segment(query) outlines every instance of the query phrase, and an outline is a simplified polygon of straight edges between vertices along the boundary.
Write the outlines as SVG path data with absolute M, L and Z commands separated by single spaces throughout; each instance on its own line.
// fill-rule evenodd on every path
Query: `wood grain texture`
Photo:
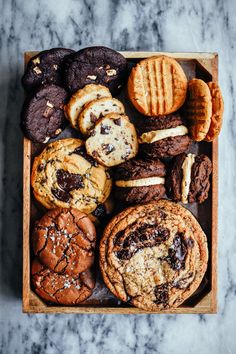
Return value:
M 30 284 L 30 235 L 31 203 L 30 177 L 31 167 L 31 157 L 32 143 L 26 138 L 24 138 L 23 175 L 23 312 L 30 313 L 57 313 L 116 314 L 140 314 L 151 313 L 134 307 L 121 307 L 88 306 L 80 305 L 75 307 L 55 306 L 46 305 L 32 290 Z M 192 314 L 217 313 L 217 250 L 218 194 L 218 141 L 216 140 L 212 143 L 212 162 L 213 166 L 212 177 L 212 203 L 211 205 L 212 213 L 210 243 L 211 246 L 209 250 L 210 256 L 210 290 L 195 306 L 189 307 L 181 306 L 175 309 L 170 309 L 163 311 L 152 312 L 152 313 L 173 314 Z M 121 52 L 127 59 L 138 59 L 145 58 L 157 55 L 167 55 L 182 61 L 186 61 L 186 66 L 196 60 L 205 71 L 207 75 L 212 76 L 213 81 L 218 81 L 218 55 L 215 53 L 191 53 L 147 52 Z M 26 65 L 31 57 L 38 52 L 26 52 L 24 57 Z

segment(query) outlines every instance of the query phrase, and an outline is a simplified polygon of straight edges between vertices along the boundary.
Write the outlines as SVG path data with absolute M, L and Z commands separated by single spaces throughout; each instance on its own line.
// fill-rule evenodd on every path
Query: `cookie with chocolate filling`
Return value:
M 67 274 L 59 274 L 51 270 L 44 265 L 36 258 L 32 261 L 31 274 L 31 278 L 33 286 L 35 291 L 41 298 L 50 303 L 54 303 L 62 305 L 76 305 L 91 296 L 95 285 L 95 280 L 91 270 L 87 270 L 79 274 L 77 278 L 73 278 L 73 277 Z
M 200 155 L 190 154 L 192 153 L 187 154 L 183 153 L 175 158 L 173 165 L 173 167 L 167 180 L 167 188 L 170 198 L 177 202 L 180 201 L 185 204 L 190 203 L 196 202 L 201 203 L 205 201 L 208 197 L 208 193 L 210 188 L 210 183 L 209 179 L 212 171 L 212 164 L 210 160 L 207 156 L 202 154 Z
M 100 245 L 100 266 L 104 281 L 109 290 L 122 301 L 130 303 L 142 309 L 150 311 L 158 311 L 177 307 L 190 297 L 199 286 L 207 269 L 208 255 L 207 238 L 197 221 L 190 211 L 175 203 L 165 200 L 159 200 L 148 204 L 130 207 L 114 217 L 105 229 Z
M 128 161 L 123 163 L 116 168 L 114 172 L 115 186 L 115 195 L 116 199 L 120 200 L 128 204 L 135 204 L 144 203 L 148 202 L 152 200 L 157 200 L 161 198 L 165 193 L 165 175 L 166 173 L 165 166 L 160 160 L 156 159 L 148 159 L 144 160 L 139 158 L 140 159 L 132 159 Z
M 49 211 L 38 221 L 35 224 L 32 234 L 32 242 L 34 253 L 39 259 L 41 263 L 45 265 L 51 270 L 58 273 L 67 274 L 75 278 L 79 276 L 80 273 L 91 267 L 94 261 L 94 252 L 96 237 L 96 231 L 93 224 L 86 214 L 82 213 L 76 209 L 66 209 L 58 208 Z
M 25 90 L 30 91 L 35 89 L 41 85 L 49 83 L 63 86 L 62 79 L 62 68 L 65 58 L 69 55 L 75 51 L 70 49 L 60 48 L 53 48 L 49 50 L 42 51 L 30 59 L 25 70 L 24 76 L 22 78 L 22 84 Z
M 153 117 L 146 117 L 140 125 L 140 132 L 139 141 L 140 151 L 144 156 L 152 158 L 156 158 L 171 157 L 179 154 L 187 150 L 191 142 L 191 140 L 188 134 L 188 129 L 185 124 L 181 116 L 177 113 L 172 115 Z
M 48 145 L 39 156 L 35 157 L 32 169 L 31 182 L 35 198 L 48 209 L 52 209 L 57 207 L 68 208 L 72 207 L 78 209 L 82 212 L 89 213 L 93 212 L 99 204 L 103 203 L 109 196 L 111 188 L 111 179 L 108 170 L 97 163 L 94 159 L 87 155 L 82 141 L 78 139 L 69 138 L 56 141 Z
M 82 49 L 68 57 L 65 62 L 64 73 L 64 81 L 66 86 L 72 93 L 88 84 L 100 84 L 108 87 L 112 94 L 113 95 L 117 95 L 121 89 L 127 78 L 128 73 L 127 66 L 127 60 L 119 53 L 109 48 L 101 46 L 95 46 Z
M 42 143 L 47 143 L 50 138 L 53 138 L 60 134 L 65 127 L 66 123 L 64 112 L 64 105 L 66 102 L 68 95 L 66 91 L 62 87 L 52 84 L 48 84 L 40 88 L 25 100 L 21 114 L 21 125 L 25 135 L 31 140 L 35 142 Z

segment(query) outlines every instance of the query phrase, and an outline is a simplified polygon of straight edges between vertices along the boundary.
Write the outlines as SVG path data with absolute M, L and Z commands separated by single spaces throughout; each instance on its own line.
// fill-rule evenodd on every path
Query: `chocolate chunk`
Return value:
M 108 135 L 110 133 L 111 127 L 112 126 L 105 125 L 105 126 L 102 124 L 101 123 L 100 133 L 104 135 Z
M 59 200 L 65 202 L 69 202 L 70 198 L 71 198 L 69 193 L 63 190 L 62 190 L 55 188 L 51 188 L 51 191 L 54 196 Z
M 91 111 L 90 116 L 90 121 L 93 123 L 95 123 L 97 120 L 96 114 L 95 116 Z
M 70 173 L 62 169 L 58 169 L 56 173 L 57 182 L 61 189 L 62 189 L 69 192 L 70 191 L 76 189 L 84 188 L 85 186 L 83 182 L 83 177 L 81 176 L 83 175 Z
M 103 218 L 106 214 L 106 209 L 104 204 L 100 204 L 92 213 L 95 217 L 99 218 Z
M 185 259 L 188 251 L 187 248 L 187 244 L 184 239 L 184 235 L 181 233 L 175 236 L 173 241 L 173 245 L 169 248 L 168 253 L 167 261 L 171 267 L 172 269 L 177 270 L 183 269 L 185 266 Z
M 102 144 L 102 148 L 104 151 L 106 155 L 108 155 L 112 152 L 115 151 L 115 147 L 111 144 Z
M 154 302 L 157 304 L 164 304 L 166 306 L 168 305 L 169 297 L 168 289 L 168 285 L 166 284 L 162 284 L 155 287 L 154 292 L 156 299 Z
M 121 119 L 119 118 L 115 119 L 114 120 L 114 124 L 118 126 L 121 126 Z

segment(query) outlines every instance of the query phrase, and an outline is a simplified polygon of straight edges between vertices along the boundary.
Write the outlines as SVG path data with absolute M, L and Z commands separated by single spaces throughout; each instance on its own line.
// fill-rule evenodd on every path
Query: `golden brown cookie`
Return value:
M 214 82 L 208 82 L 207 84 L 210 90 L 212 101 L 212 111 L 211 122 L 210 127 L 206 136 L 204 139 L 205 140 L 209 142 L 214 140 L 219 134 L 222 126 L 223 114 L 224 108 L 224 104 L 223 99 L 220 88 L 218 84 Z
M 131 101 L 138 111 L 148 116 L 166 115 L 175 111 L 182 106 L 185 100 L 187 89 L 187 79 L 183 70 L 179 63 L 175 59 L 165 56 L 159 56 L 157 57 L 153 57 L 142 60 L 132 69 L 128 82 L 128 94 Z
M 211 124 L 212 110 L 211 92 L 207 84 L 203 80 L 199 79 L 191 79 L 188 84 L 188 93 L 186 101 L 185 109 L 185 115 L 189 122 L 190 126 L 190 134 L 192 138 L 196 141 L 202 141 L 206 136 L 209 130 Z
M 166 200 L 160 200 L 148 204 L 131 207 L 116 215 L 107 226 L 100 244 L 100 267 L 106 285 L 113 294 L 123 301 L 128 301 L 132 304 L 145 310 L 154 311 L 177 307 L 193 294 L 200 284 L 207 268 L 208 254 L 207 239 L 199 224 L 191 212 L 180 205 Z
M 68 208 L 72 207 L 80 210 L 81 212 L 90 213 L 100 204 L 104 202 L 110 194 L 111 186 L 111 181 L 109 173 L 107 169 L 100 165 L 94 160 L 86 154 L 83 142 L 79 139 L 69 138 L 56 141 L 48 145 L 39 156 L 35 157 L 32 169 L 31 182 L 35 198 L 47 208 L 52 209 L 56 207 Z
M 73 208 L 69 209 L 56 208 L 47 212 L 40 220 L 36 222 L 32 234 L 32 242 L 34 254 L 39 257 L 41 263 L 45 265 L 54 272 L 71 275 L 76 278 L 82 272 L 91 267 L 94 261 L 94 252 L 96 237 L 96 231 L 94 225 L 86 214 L 82 213 L 78 210 Z
M 63 305 L 76 305 L 91 296 L 95 286 L 95 282 L 94 277 L 90 269 L 79 274 L 78 278 L 74 278 L 66 274 L 59 274 L 50 270 L 50 269 L 45 266 L 41 264 L 37 258 L 35 258 L 32 263 L 31 272 L 31 277 L 33 286 L 37 294 L 43 299 L 48 302 Z

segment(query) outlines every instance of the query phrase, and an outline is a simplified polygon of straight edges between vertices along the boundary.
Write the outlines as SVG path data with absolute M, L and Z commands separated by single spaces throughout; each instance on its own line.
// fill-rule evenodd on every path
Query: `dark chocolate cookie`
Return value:
M 49 139 L 54 137 L 61 133 L 65 126 L 66 121 L 63 108 L 68 96 L 66 91 L 62 87 L 52 84 L 48 84 L 40 88 L 29 97 L 27 97 L 23 106 L 21 117 L 22 120 L 21 123 L 22 128 L 26 136 L 32 141 L 42 143 L 46 143 Z
M 100 84 L 108 87 L 112 94 L 116 95 L 120 90 L 127 78 L 128 72 L 126 59 L 119 53 L 109 48 L 98 46 L 93 47 L 89 47 L 81 50 L 67 57 L 65 61 L 64 74 L 64 81 L 67 88 L 73 93 L 88 84 Z
M 24 76 L 22 78 L 22 84 L 25 90 L 30 91 L 40 86 L 40 85 L 49 83 L 53 84 L 62 85 L 62 68 L 65 57 L 74 52 L 74 51 L 70 49 L 58 48 L 54 48 L 52 49 L 43 51 L 39 53 L 35 56 L 30 59 L 27 66 L 25 70 Z
M 83 301 L 92 295 L 93 290 L 95 286 L 95 282 L 94 277 L 90 269 L 79 274 L 78 278 L 74 278 L 68 275 L 60 274 L 54 272 L 45 266 L 41 264 L 37 258 L 32 261 L 31 274 L 32 283 L 36 292 L 40 297 L 48 302 L 63 305 L 75 305 Z
M 202 154 L 197 156 L 193 154 L 187 154 L 183 153 L 176 157 L 173 164 L 173 167 L 167 180 L 166 187 L 167 185 L 168 195 L 175 201 L 180 201 L 184 203 L 191 203 L 196 202 L 200 203 L 204 202 L 207 198 L 210 187 L 210 183 L 209 178 L 212 171 L 212 164 L 210 160 L 207 156 Z
M 187 150 L 191 142 L 191 140 L 188 134 L 188 130 L 186 126 L 184 121 L 179 114 L 172 114 L 170 115 L 154 117 L 146 117 L 143 121 L 139 123 L 139 128 L 140 134 L 139 139 L 140 147 L 140 151 L 144 156 L 152 158 L 161 157 L 159 158 L 170 157 L 175 156 Z
M 165 166 L 160 160 L 156 159 L 148 159 L 144 160 L 140 159 L 133 159 L 119 165 L 114 171 L 115 187 L 115 195 L 116 199 L 120 200 L 128 204 L 135 204 L 144 203 L 148 202 L 152 200 L 157 200 L 161 198 L 165 193 L 165 186 L 164 188 L 165 180 L 164 178 L 166 173 Z

